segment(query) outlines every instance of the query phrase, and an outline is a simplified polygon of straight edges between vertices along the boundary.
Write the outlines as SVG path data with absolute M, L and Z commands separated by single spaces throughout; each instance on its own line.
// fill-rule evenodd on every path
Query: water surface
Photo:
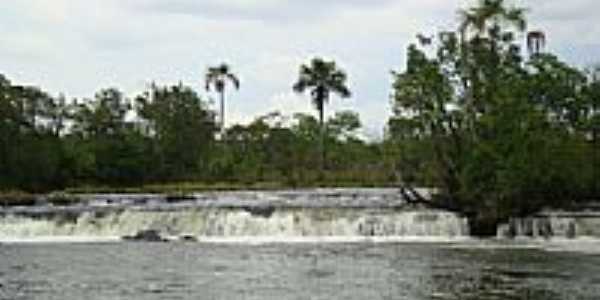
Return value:
M 293 244 L 199 243 L 60 243 L 7 244 L 0 245 L 0 299 L 59 299 L 63 300 L 130 299 L 536 299 L 542 300 L 563 299 L 600 299 L 600 255 L 593 251 L 573 251 L 573 242 L 546 247 L 472 241 L 456 243 L 297 243 Z M 598 243 L 588 243 L 588 248 L 597 249 Z

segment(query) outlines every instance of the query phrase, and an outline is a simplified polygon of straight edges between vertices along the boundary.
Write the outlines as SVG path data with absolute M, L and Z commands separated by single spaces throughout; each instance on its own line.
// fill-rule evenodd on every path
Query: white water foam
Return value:
M 415 243 L 460 243 L 472 240 L 470 237 L 445 237 L 423 236 L 389 236 L 385 237 L 381 236 L 377 237 L 349 236 L 329 236 L 281 237 L 259 236 L 247 236 L 245 237 L 198 237 L 198 242 L 203 243 L 243 244 L 262 244 L 285 243 L 296 244 L 327 243 Z
M 513 218 L 506 224 L 499 226 L 497 234 L 497 238 L 534 239 L 572 239 L 582 237 L 593 237 L 600 238 L 600 215 L 596 213 L 579 213 L 557 212 L 546 212 L 533 217 L 523 218 Z
M 449 212 L 434 210 L 421 210 L 405 211 L 381 208 L 280 208 L 267 212 L 254 213 L 240 208 L 197 208 L 178 211 L 149 211 L 129 210 L 98 214 L 91 212 L 83 212 L 76 216 L 29 217 L 12 215 L 0 219 L 0 240 L 26 240 L 49 239 L 56 237 L 92 237 L 100 239 L 133 235 L 142 230 L 156 230 L 164 236 L 179 236 L 188 235 L 197 237 L 202 241 L 234 241 L 239 240 L 244 242 L 259 241 L 288 242 L 317 240 L 349 242 L 356 241 L 434 241 L 460 239 L 468 236 L 467 220 Z
M 30 237 L 14 238 L 4 237 L 0 238 L 0 242 L 6 244 L 41 244 L 64 243 L 112 243 L 121 241 L 121 237 L 115 236 L 111 237 L 105 236 L 106 237 L 90 236 L 38 236 L 36 237 Z
M 596 237 L 579 237 L 571 239 L 556 237 L 558 238 L 544 239 L 539 238 L 497 239 L 482 240 L 478 239 L 470 239 L 462 241 L 458 243 L 452 243 L 444 247 L 455 249 L 484 250 L 535 250 L 551 252 L 569 252 L 585 254 L 592 254 L 596 255 L 600 254 L 600 240 Z

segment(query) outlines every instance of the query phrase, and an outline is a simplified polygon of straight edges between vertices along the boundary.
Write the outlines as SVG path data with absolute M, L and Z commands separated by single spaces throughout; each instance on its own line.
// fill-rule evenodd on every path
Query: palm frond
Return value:
M 228 64 L 222 63 L 220 65 L 208 68 L 205 75 L 205 87 L 207 91 L 210 91 L 211 86 L 214 86 L 217 91 L 221 92 L 225 87 L 225 81 L 231 81 L 236 89 L 239 89 L 240 85 L 239 80 L 236 75 L 232 73 Z
M 233 84 L 236 89 L 239 89 L 240 85 L 240 81 L 239 80 L 235 75 L 231 73 L 227 73 L 226 75 L 227 77 Z
M 330 94 L 334 93 L 343 98 L 351 97 L 350 89 L 346 85 L 347 77 L 346 73 L 339 69 L 334 61 L 327 61 L 317 57 L 312 59 L 308 65 L 301 65 L 299 71 L 298 80 L 293 86 L 293 90 L 298 93 L 302 93 L 309 89 L 312 102 L 320 112 L 323 108 L 324 104 L 328 102 Z

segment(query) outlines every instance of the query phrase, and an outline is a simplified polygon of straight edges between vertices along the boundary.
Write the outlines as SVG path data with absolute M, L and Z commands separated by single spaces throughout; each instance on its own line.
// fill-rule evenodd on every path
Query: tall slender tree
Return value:
M 546 43 L 546 37 L 543 31 L 530 31 L 527 35 L 527 46 L 530 56 L 535 55 L 540 53 L 544 47 Z
M 325 155 L 325 149 L 324 140 L 325 136 L 324 115 L 324 107 L 332 93 L 337 95 L 342 98 L 347 98 L 352 95 L 346 84 L 347 76 L 343 70 L 339 69 L 334 61 L 326 61 L 321 58 L 317 57 L 312 59 L 309 65 L 300 65 L 299 76 L 297 81 L 293 86 L 293 90 L 298 93 L 304 93 L 306 90 L 310 90 L 310 95 L 315 106 L 319 113 L 319 120 L 321 131 L 320 145 L 321 159 L 320 163 L 321 171 L 324 171 Z
M 225 63 L 219 65 L 214 67 L 209 67 L 205 75 L 205 87 L 208 92 L 213 87 L 219 93 L 220 99 L 220 122 L 221 131 L 224 131 L 225 127 L 225 91 L 227 84 L 227 82 L 231 82 L 236 89 L 237 90 L 240 86 L 240 82 L 237 76 L 231 72 L 231 69 L 229 65 Z

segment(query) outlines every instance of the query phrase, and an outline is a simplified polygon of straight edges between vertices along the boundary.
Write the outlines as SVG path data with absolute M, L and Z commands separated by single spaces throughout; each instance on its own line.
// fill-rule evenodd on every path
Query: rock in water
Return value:
M 122 238 L 123 240 L 134 241 L 158 242 L 167 242 L 168 240 L 162 237 L 157 230 L 153 230 L 149 229 L 151 230 L 142 230 L 132 236 L 125 236 Z
M 197 238 L 195 236 L 191 235 L 183 235 L 179 237 L 180 242 L 181 241 L 190 242 L 197 242 Z
M 570 222 L 568 225 L 568 228 L 566 233 L 566 237 L 570 239 L 572 239 L 576 238 L 577 234 L 576 235 L 577 230 L 576 225 L 574 222 Z

